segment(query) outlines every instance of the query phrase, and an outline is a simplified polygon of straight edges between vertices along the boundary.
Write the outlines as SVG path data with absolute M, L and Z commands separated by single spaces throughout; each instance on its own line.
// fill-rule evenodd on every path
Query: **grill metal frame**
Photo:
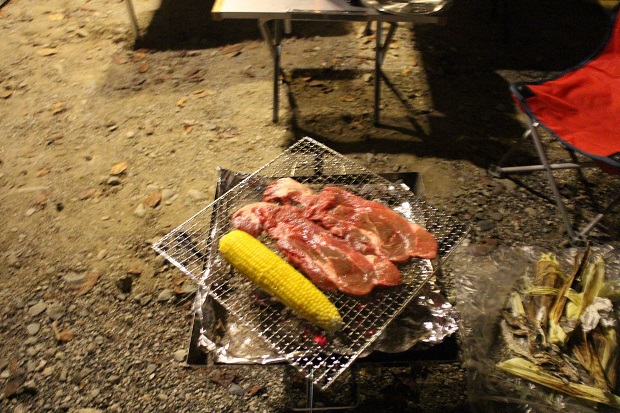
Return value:
M 303 138 L 274 159 L 239 183 L 153 245 L 154 249 L 200 285 L 230 313 L 238 318 L 286 359 L 294 367 L 321 389 L 326 389 L 355 361 L 419 292 L 422 287 L 433 274 L 435 266 L 430 260 L 413 259 L 399 266 L 405 283 L 396 287 L 378 288 L 366 297 L 354 297 L 339 293 L 326 293 L 342 314 L 346 327 L 335 333 L 327 333 L 302 320 L 274 299 L 267 297 L 252 284 L 234 270 L 221 258 L 217 248 L 221 236 L 233 229 L 230 218 L 233 213 L 248 203 L 260 201 L 264 188 L 274 180 L 283 177 L 291 177 L 318 190 L 327 185 L 338 185 L 367 199 L 378 200 L 402 214 L 407 218 L 424 226 L 435 236 L 439 244 L 439 263 L 443 262 L 464 238 L 468 230 L 466 225 L 428 205 L 402 186 L 387 180 L 311 138 Z M 266 237 L 262 241 L 277 253 L 276 245 Z

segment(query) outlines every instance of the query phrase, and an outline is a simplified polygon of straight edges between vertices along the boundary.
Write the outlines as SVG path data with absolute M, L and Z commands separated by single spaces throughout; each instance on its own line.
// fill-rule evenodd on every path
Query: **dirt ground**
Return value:
M 565 239 L 553 204 L 545 196 L 539 177 L 514 181 L 489 179 L 485 172 L 523 131 L 523 121 L 508 93 L 510 81 L 537 79 L 570 67 L 589 55 L 604 37 L 606 12 L 593 2 L 537 1 L 505 2 L 505 10 L 491 1 L 456 0 L 443 25 L 400 25 L 383 67 L 404 100 L 383 87 L 380 125 L 373 124 L 373 81 L 374 33 L 366 33 L 364 23 L 295 22 L 283 43 L 283 77 L 279 123 L 272 122 L 272 64 L 255 21 L 214 21 L 209 13 L 214 1 L 135 0 L 141 35 L 136 40 L 123 1 L 9 0 L 0 9 L 0 321 L 0 410 L 10 412 L 74 411 L 278 411 L 286 408 L 284 378 L 268 369 L 243 369 L 234 379 L 244 390 L 260 384 L 259 394 L 238 396 L 209 378 L 210 370 L 188 368 L 183 362 L 192 321 L 192 282 L 155 254 L 150 245 L 213 201 L 218 167 L 251 173 L 305 135 L 311 137 L 378 172 L 420 172 L 427 202 L 471 225 L 468 243 L 487 249 L 500 245 L 534 244 L 557 248 Z M 416 367 L 411 375 L 394 374 L 399 386 L 381 388 L 384 393 L 415 387 L 393 411 L 468 411 L 465 376 L 458 365 L 438 368 Z M 561 189 L 572 196 L 571 213 L 587 214 L 589 201 L 568 178 Z M 593 188 L 604 195 L 615 192 L 607 176 L 593 174 Z M 596 242 L 616 242 L 618 231 L 612 218 L 609 230 L 594 233 Z M 368 398 L 369 412 L 390 400 Z

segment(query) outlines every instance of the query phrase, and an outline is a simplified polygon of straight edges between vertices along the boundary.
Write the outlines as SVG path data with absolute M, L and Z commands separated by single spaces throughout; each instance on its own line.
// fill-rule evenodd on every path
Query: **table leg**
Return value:
M 274 46 L 274 65 L 273 84 L 274 82 L 273 91 L 274 95 L 273 100 L 273 115 L 272 119 L 274 123 L 279 121 L 279 84 L 281 68 L 281 39 L 280 20 L 273 20 Z
M 279 118 L 279 80 L 281 69 L 281 27 L 280 29 L 281 21 L 279 20 L 269 20 L 259 19 L 259 28 L 263 38 L 267 44 L 273 60 L 274 69 L 273 76 L 273 114 L 272 118 L 273 122 L 278 122 Z M 268 26 L 271 21 L 273 25 L 272 30 Z
M 380 93 L 381 71 L 381 66 L 383 59 L 383 52 L 384 52 L 381 38 L 383 29 L 381 21 L 377 21 L 376 36 L 375 61 L 374 93 L 374 123 L 379 125 L 380 121 Z
M 139 26 L 136 15 L 132 0 L 125 0 L 125 3 L 127 7 L 128 13 L 134 32 L 135 38 L 138 39 L 141 37 L 140 34 Z
M 380 88 L 381 80 L 385 77 L 382 71 L 382 65 L 385 59 L 386 54 L 395 32 L 398 26 L 397 22 L 391 22 L 385 41 L 382 41 L 383 31 L 382 23 L 377 20 L 376 41 L 375 72 L 375 76 L 374 119 L 375 124 L 380 124 L 380 101 L 381 97 L 380 92 Z

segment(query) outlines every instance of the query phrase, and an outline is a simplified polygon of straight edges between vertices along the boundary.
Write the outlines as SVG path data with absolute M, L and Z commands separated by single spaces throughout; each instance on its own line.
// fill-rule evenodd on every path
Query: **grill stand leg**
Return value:
M 267 44 L 273 60 L 274 69 L 273 74 L 273 110 L 272 119 L 274 123 L 277 123 L 279 119 L 279 83 L 281 71 L 281 20 L 272 20 L 273 28 L 270 30 L 268 26 L 270 20 L 259 19 L 259 28 L 263 37 Z

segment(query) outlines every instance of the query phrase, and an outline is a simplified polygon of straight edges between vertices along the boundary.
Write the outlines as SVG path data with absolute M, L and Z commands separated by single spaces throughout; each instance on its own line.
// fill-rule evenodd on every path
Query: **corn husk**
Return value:
M 607 380 L 599 358 L 592 343 L 584 333 L 574 340 L 573 346 L 571 346 L 574 356 L 585 369 L 588 372 L 590 380 L 593 386 L 604 391 L 609 391 L 611 390 L 607 382 Z
M 608 392 L 595 387 L 577 383 L 563 381 L 563 380 L 548 373 L 542 368 L 527 360 L 517 357 L 502 362 L 497 365 L 501 370 L 568 395 L 582 399 L 605 404 L 620 409 L 620 397 Z
M 617 382 L 618 350 L 617 331 L 612 327 L 604 327 L 598 326 L 590 335 L 595 353 L 597 354 L 600 364 L 603 370 L 609 389 L 615 389 Z
M 589 245 L 587 245 L 583 255 L 580 260 L 577 256 L 573 271 L 569 277 L 567 277 L 559 288 L 557 295 L 549 312 L 549 329 L 547 338 L 549 342 L 557 345 L 562 346 L 567 342 L 569 335 L 564 331 L 560 325 L 560 319 L 565 313 L 565 309 L 568 291 L 572 288 L 577 291 L 576 286 L 579 286 L 582 274 L 591 255 Z

